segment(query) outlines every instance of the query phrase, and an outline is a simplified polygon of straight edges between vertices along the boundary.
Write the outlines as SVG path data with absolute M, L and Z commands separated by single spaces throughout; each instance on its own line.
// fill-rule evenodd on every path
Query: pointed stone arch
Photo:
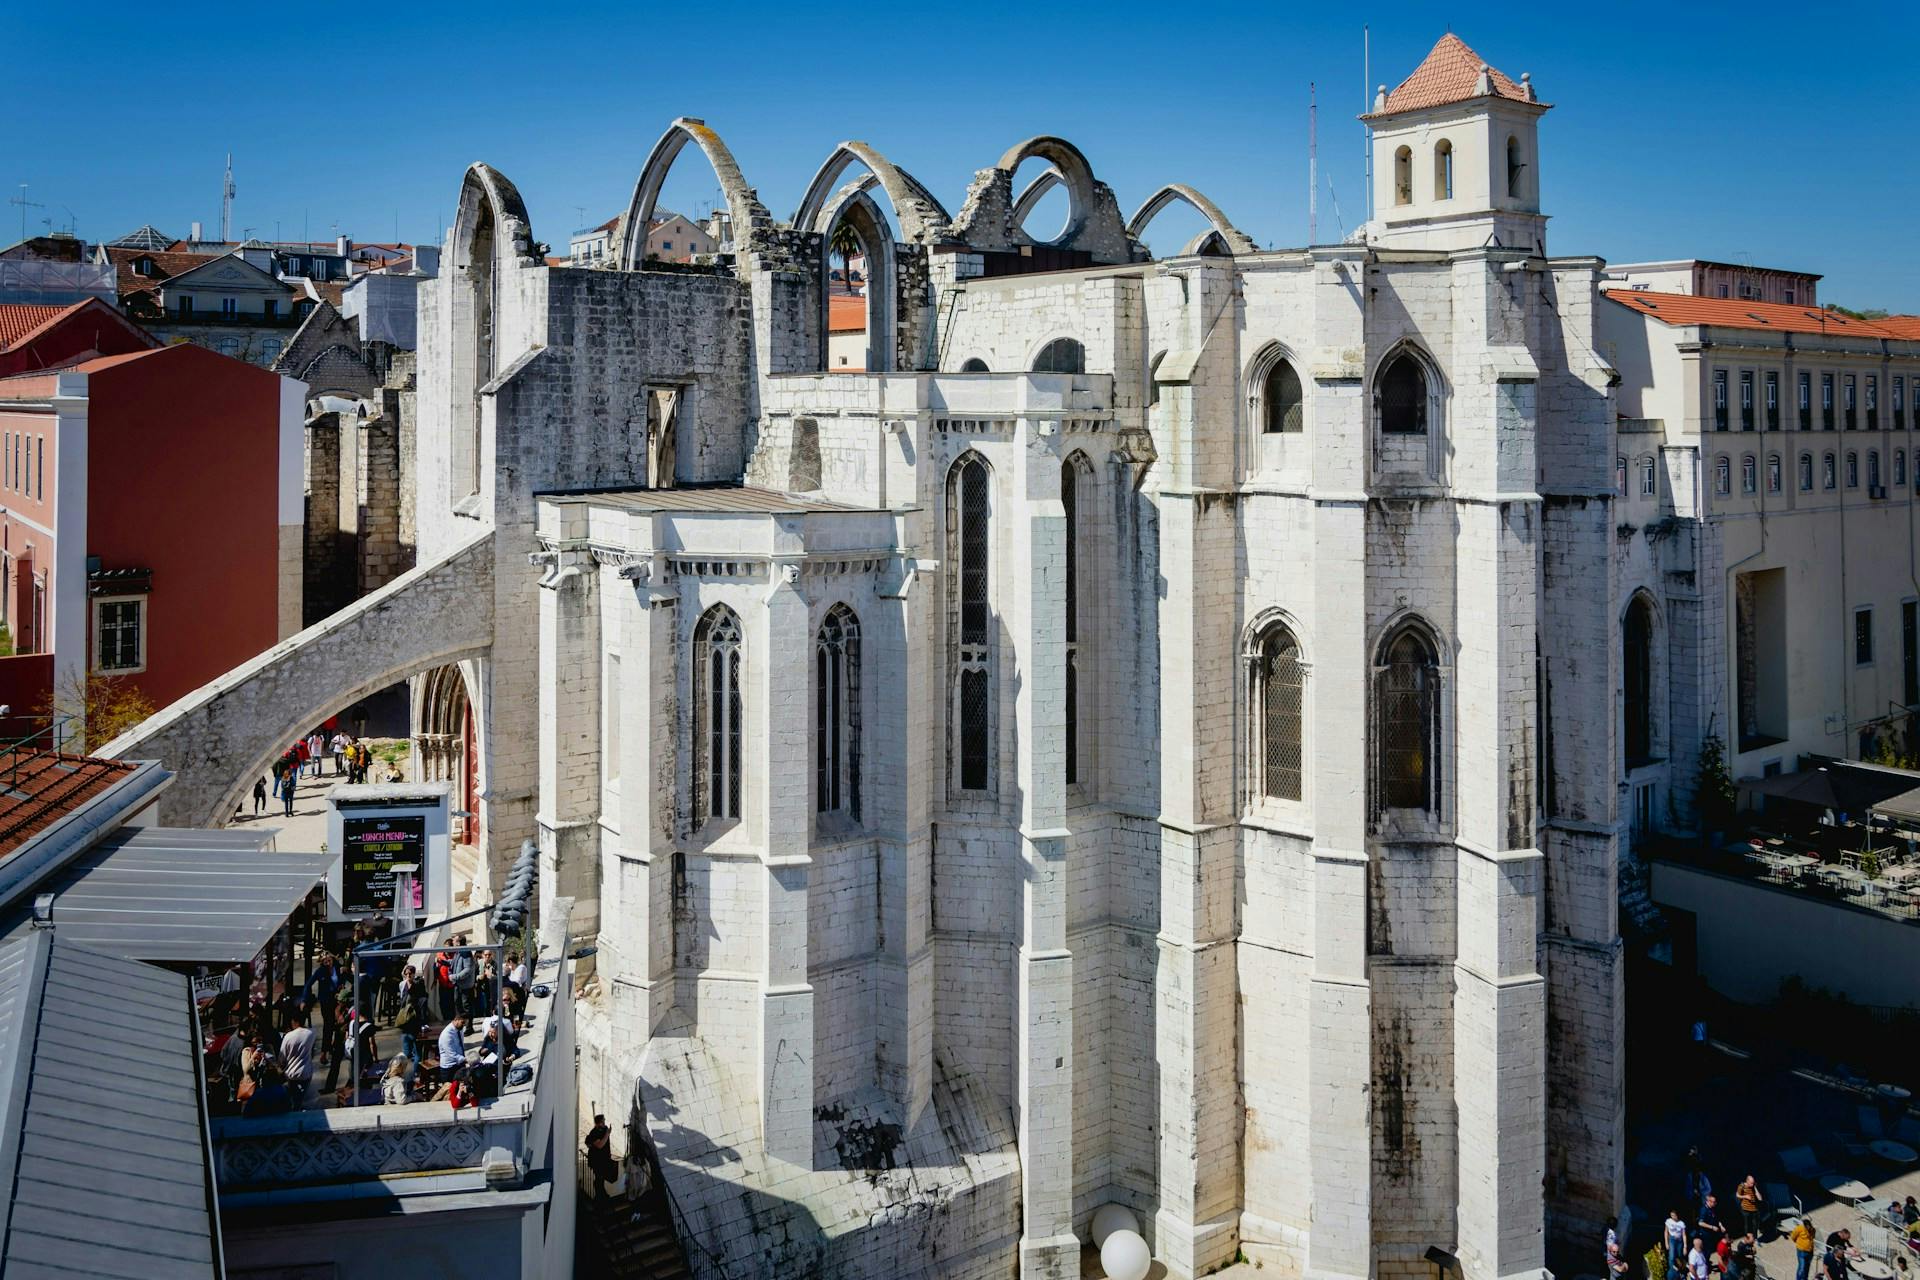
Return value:
M 851 225 L 867 255 L 865 292 L 867 352 L 867 372 L 892 372 L 900 362 L 898 324 L 899 255 L 888 223 L 877 203 L 867 193 L 867 183 L 849 183 L 819 215 L 820 243 L 819 266 L 820 347 L 819 368 L 829 369 L 831 289 L 829 275 L 830 237 L 843 219 Z
M 450 240 L 450 270 L 471 269 L 476 241 L 489 250 L 497 266 L 540 266 L 532 237 L 530 217 L 516 186 L 500 172 L 483 163 L 475 163 L 465 172 Z
M 1026 220 L 1034 212 L 1041 200 L 1055 188 L 1062 185 L 1064 181 L 1058 167 L 1049 167 L 1035 178 L 1017 197 L 1012 208 L 1012 221 L 1014 226 L 1023 227 Z
M 746 183 L 737 163 L 721 137 L 701 119 L 682 117 L 672 122 L 655 146 L 641 169 L 622 224 L 622 241 L 619 263 L 622 270 L 638 270 L 644 265 L 647 231 L 663 182 L 681 150 L 690 141 L 704 153 L 721 186 L 732 222 L 735 251 L 744 254 L 772 225 L 772 218 L 756 194 Z
M 871 181 L 861 181 L 861 191 L 879 184 L 892 204 L 903 240 L 927 245 L 945 238 L 952 220 L 947 211 L 923 184 L 862 141 L 840 142 L 814 175 L 790 224 L 794 230 L 826 233 L 831 204 L 841 202 L 835 198 L 836 183 L 855 161 L 865 166 Z
M 1010 251 L 1026 245 L 1087 252 L 1096 263 L 1116 263 L 1132 260 L 1132 251 L 1113 191 L 1097 180 L 1084 154 L 1073 143 L 1050 134 L 1030 138 L 1008 150 L 993 167 L 977 172 L 960 213 L 953 219 L 953 238 L 982 251 Z M 1039 178 L 1035 184 L 1041 190 L 1028 192 L 1035 201 L 1059 182 L 1067 187 L 1069 210 L 1066 227 L 1052 240 L 1041 240 L 1024 231 L 1014 216 L 1017 203 L 1012 190 L 1013 177 L 1020 164 L 1031 157 L 1046 160 L 1058 178 Z
M 1170 204 L 1177 200 L 1185 202 L 1207 219 L 1228 253 L 1236 255 L 1257 253 L 1257 247 L 1253 241 L 1230 222 L 1222 210 L 1202 193 L 1185 184 L 1174 183 L 1162 186 L 1144 202 L 1129 221 L 1126 228 L 1129 239 L 1140 242 L 1148 225 Z M 1203 233 L 1188 245 L 1187 253 L 1202 252 L 1209 233 Z

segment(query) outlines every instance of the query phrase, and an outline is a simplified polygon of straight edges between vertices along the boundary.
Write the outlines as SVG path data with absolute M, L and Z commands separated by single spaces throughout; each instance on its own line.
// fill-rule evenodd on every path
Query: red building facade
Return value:
M 36 329 L 42 349 L 28 358 L 70 358 L 63 366 L 0 376 L 0 619 L 10 628 L 15 658 L 0 659 L 0 699 L 18 715 L 45 705 L 51 687 L 64 710 L 90 673 L 127 678 L 156 706 L 164 706 L 269 647 L 300 626 L 304 384 L 190 344 L 156 348 L 145 335 L 89 313 L 94 303 L 73 307 L 65 323 Z M 0 347 L 0 361 L 19 357 L 12 347 Z M 101 345 L 126 349 L 101 355 Z

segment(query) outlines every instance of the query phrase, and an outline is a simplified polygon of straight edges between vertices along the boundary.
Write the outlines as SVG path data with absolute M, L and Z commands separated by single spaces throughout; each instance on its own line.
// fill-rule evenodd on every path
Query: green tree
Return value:
M 850 224 L 842 220 L 834 229 L 828 243 L 830 256 L 839 260 L 844 283 L 850 293 L 853 287 L 851 262 L 854 256 L 863 256 L 862 242 Z
M 1702 742 L 1698 782 L 1700 812 L 1709 829 L 1725 830 L 1734 815 L 1736 797 L 1735 788 L 1726 763 L 1724 744 L 1717 734 L 1709 734 Z

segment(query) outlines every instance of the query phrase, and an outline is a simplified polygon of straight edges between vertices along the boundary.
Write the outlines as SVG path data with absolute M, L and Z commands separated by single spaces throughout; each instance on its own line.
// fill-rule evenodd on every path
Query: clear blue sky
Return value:
M 29 230 L 46 216 L 98 239 L 150 222 L 181 236 L 196 218 L 217 234 L 222 163 L 233 152 L 238 191 L 234 224 L 261 236 L 330 238 L 431 240 L 450 215 L 465 164 L 485 159 L 514 179 L 529 202 L 536 234 L 564 254 L 568 232 L 621 211 L 646 153 L 673 116 L 701 116 L 720 131 L 775 216 L 788 217 L 818 162 L 842 138 L 869 141 L 956 210 L 971 174 L 1024 136 L 1055 132 L 1078 142 L 1127 212 L 1165 180 L 1197 185 L 1263 246 L 1307 240 L 1307 82 L 1320 85 L 1321 240 L 1361 222 L 1361 21 L 1372 24 L 1373 81 L 1396 84 L 1449 26 L 1506 73 L 1528 71 L 1553 109 L 1543 124 L 1542 180 L 1551 251 L 1632 259 L 1697 256 L 1822 271 L 1827 301 L 1920 313 L 1920 148 L 1912 129 L 1920 114 L 1920 10 L 1911 4 L 1851 6 L 1831 25 L 1807 4 L 1447 6 L 1087 5 L 944 7 L 924 18 L 911 7 L 671 3 L 611 8 L 473 3 L 427 9 L 115 5 L 22 5 L 8 18 L 8 125 L 0 134 L 0 195 L 29 182 Z M 692 148 L 683 152 L 662 202 L 691 212 L 715 193 Z M 20 208 L 0 204 L 0 242 L 18 235 Z M 1174 219 L 1155 240 L 1192 229 Z

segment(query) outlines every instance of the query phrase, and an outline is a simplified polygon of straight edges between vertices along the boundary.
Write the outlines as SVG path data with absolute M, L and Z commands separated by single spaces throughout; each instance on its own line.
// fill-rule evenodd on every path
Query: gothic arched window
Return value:
M 1253 729 L 1250 745 L 1250 772 L 1256 797 L 1299 802 L 1303 797 L 1304 666 L 1298 640 L 1286 626 L 1275 621 L 1259 634 L 1250 650 L 1250 723 Z
M 743 716 L 741 685 L 742 630 L 737 616 L 723 604 L 709 609 L 695 626 L 694 645 L 695 750 L 694 755 L 694 817 L 696 827 L 711 821 L 741 817 Z
M 1300 378 L 1289 361 L 1282 356 L 1276 356 L 1262 383 L 1263 433 L 1299 433 L 1304 427 L 1303 389 Z
M 1418 360 L 1410 354 L 1403 352 L 1395 357 L 1380 374 L 1378 396 L 1382 431 L 1389 433 L 1412 434 L 1426 433 L 1428 426 L 1428 381 L 1426 373 Z
M 844 605 L 836 603 L 828 613 L 816 637 L 815 672 L 815 796 L 817 812 L 845 814 L 857 822 L 861 816 L 860 773 L 861 766 L 860 639 L 858 618 Z
M 1080 374 L 1085 372 L 1085 350 L 1081 343 L 1073 339 L 1063 337 L 1050 341 L 1036 356 L 1032 371 L 1042 373 Z
M 991 786 L 992 675 L 991 670 L 992 618 L 990 604 L 991 500 L 989 467 L 978 454 L 970 453 L 957 460 L 949 474 L 947 501 L 951 564 L 955 565 L 950 615 L 952 667 L 950 769 L 957 790 L 986 792 Z
M 1650 761 L 1653 755 L 1654 729 L 1652 698 L 1653 692 L 1653 618 L 1651 605 L 1644 595 L 1636 597 L 1629 606 L 1623 625 L 1623 677 L 1625 710 L 1624 743 L 1625 764 L 1630 769 Z
M 1382 663 L 1376 672 L 1376 756 L 1379 806 L 1437 812 L 1439 791 L 1440 706 L 1441 678 L 1437 653 L 1421 628 L 1411 624 L 1403 626 L 1384 646 Z

